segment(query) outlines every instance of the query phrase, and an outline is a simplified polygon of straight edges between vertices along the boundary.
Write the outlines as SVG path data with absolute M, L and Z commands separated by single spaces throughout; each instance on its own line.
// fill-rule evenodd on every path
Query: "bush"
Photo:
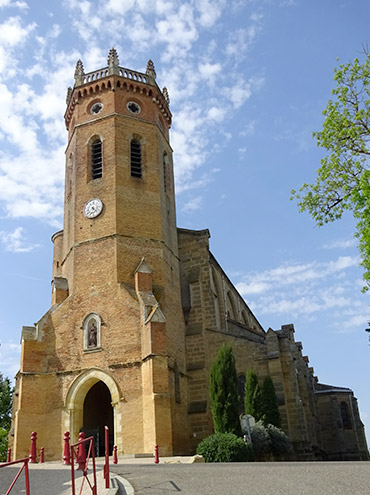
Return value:
M 251 438 L 254 452 L 257 460 L 265 460 L 267 456 L 271 450 L 271 440 L 267 429 L 261 421 L 258 421 L 251 429 Z
M 255 454 L 257 460 L 287 460 L 291 458 L 294 453 L 292 443 L 284 432 L 280 429 L 270 424 L 264 425 L 262 421 L 258 421 L 251 429 L 252 444 Z
M 270 438 L 271 446 L 271 451 L 275 458 L 280 458 L 278 457 L 289 458 L 293 453 L 293 448 L 292 444 L 290 440 L 284 432 L 280 429 L 269 423 L 266 427 Z
M 243 439 L 231 433 L 216 433 L 208 437 L 207 437 L 198 444 L 196 452 L 204 457 L 205 462 L 239 462 L 254 461 L 254 454 L 252 446 L 245 443 Z

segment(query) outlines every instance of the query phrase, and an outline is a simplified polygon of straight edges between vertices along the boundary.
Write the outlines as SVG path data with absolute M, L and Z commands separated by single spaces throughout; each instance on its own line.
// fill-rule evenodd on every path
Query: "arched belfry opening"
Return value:
M 85 433 L 85 437 L 94 436 L 95 449 L 96 455 L 103 456 L 105 452 L 105 434 L 104 427 L 108 425 L 109 431 L 109 454 L 111 454 L 113 450 L 114 434 L 114 423 L 112 401 L 110 391 L 103 381 L 99 381 L 93 385 L 87 393 L 83 405 L 83 424 L 81 430 Z

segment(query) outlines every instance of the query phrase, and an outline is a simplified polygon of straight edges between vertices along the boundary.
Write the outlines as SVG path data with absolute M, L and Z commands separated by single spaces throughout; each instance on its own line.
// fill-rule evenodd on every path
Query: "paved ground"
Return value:
M 31 495 L 71 495 L 72 491 L 71 484 L 71 466 L 65 466 L 60 462 L 50 462 L 42 464 L 29 464 L 30 489 Z M 0 469 L 0 495 L 5 494 L 20 467 L 12 466 Z M 102 461 L 98 461 L 97 470 L 97 475 L 98 495 L 116 495 L 117 490 L 105 490 L 105 482 L 103 478 L 103 472 Z M 25 495 L 25 479 L 23 471 L 11 491 L 11 495 Z M 82 481 L 82 471 L 75 471 L 75 482 L 76 494 L 79 494 Z M 82 495 L 91 495 L 91 491 L 85 479 Z M 88 476 L 93 485 L 91 469 Z
M 153 458 L 146 459 L 124 458 L 119 459 L 119 465 L 111 465 L 111 472 L 129 481 L 134 489 L 135 495 L 213 495 L 217 494 L 238 495 L 355 495 L 370 494 L 370 462 L 264 463 L 202 464 L 185 464 L 190 458 L 160 458 L 160 464 L 155 465 Z M 46 463 L 30 466 L 31 495 L 71 495 L 71 482 L 70 467 L 66 467 L 59 463 Z M 0 495 L 4 494 L 17 470 L 13 467 L 0 469 Z M 98 495 L 116 494 L 116 488 L 109 491 L 105 490 L 102 474 L 102 461 L 98 459 Z M 24 482 L 19 480 L 10 495 L 25 495 Z M 122 486 L 121 495 L 134 495 L 126 482 L 126 490 Z M 91 493 L 86 490 L 83 495 Z M 79 472 L 79 484 L 81 480 Z
M 353 495 L 370 494 L 370 462 L 347 462 L 315 463 L 307 462 L 305 463 L 244 463 L 222 464 L 170 464 L 148 465 L 122 464 L 113 467 L 113 471 L 127 479 L 133 487 L 136 495 L 158 495 L 162 494 L 173 495 L 212 495 L 216 494 L 239 495 Z

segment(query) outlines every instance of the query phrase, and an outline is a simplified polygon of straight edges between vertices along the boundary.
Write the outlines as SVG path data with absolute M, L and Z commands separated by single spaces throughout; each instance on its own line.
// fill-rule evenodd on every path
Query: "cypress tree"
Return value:
M 7 378 L 3 378 L 3 376 L 0 372 L 0 461 L 5 461 L 7 456 L 8 442 L 8 434 L 10 429 L 11 423 L 11 417 L 12 399 L 13 391 L 10 380 Z
M 245 391 L 245 414 L 249 414 L 253 416 L 257 421 L 261 419 L 263 413 L 262 408 L 262 396 L 260 387 L 258 383 L 258 379 L 256 374 L 253 369 L 248 369 L 246 374 Z
M 223 345 L 218 352 L 216 359 L 212 366 L 210 377 L 210 391 L 211 407 L 214 425 L 214 429 L 216 433 L 233 433 L 240 436 L 240 426 L 238 410 L 237 376 L 234 357 L 231 346 L 227 345 Z
M 262 416 L 261 418 L 264 424 L 270 424 L 275 426 L 280 429 L 281 425 L 281 420 L 278 405 L 275 389 L 273 382 L 270 376 L 269 376 L 264 379 L 262 390 Z

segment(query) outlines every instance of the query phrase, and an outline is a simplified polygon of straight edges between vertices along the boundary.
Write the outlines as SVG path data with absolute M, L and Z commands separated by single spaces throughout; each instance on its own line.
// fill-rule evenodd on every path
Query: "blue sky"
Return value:
M 0 372 L 13 377 L 18 368 L 21 325 L 33 325 L 51 305 L 51 235 L 62 227 L 64 153 L 67 137 L 63 120 L 67 87 L 72 85 L 76 60 L 81 57 L 87 72 L 106 66 L 108 51 L 113 45 L 118 51 L 121 66 L 144 72 L 149 57 L 155 62 L 158 84 L 168 88 L 173 116 L 171 136 L 175 164 L 178 225 L 189 229 L 210 228 L 212 251 L 266 330 L 294 322 L 297 337 L 321 382 L 351 387 L 358 398 L 362 417 L 370 433 L 370 400 L 367 377 L 370 350 L 365 330 L 369 316 L 369 294 L 361 294 L 362 276 L 356 244 L 353 240 L 354 223 L 349 213 L 340 222 L 317 229 L 308 214 L 300 214 L 295 203 L 289 200 L 290 190 L 313 180 L 323 154 L 312 138 L 312 132 L 321 129 L 323 111 L 334 87 L 333 71 L 338 59 L 344 63 L 359 55 L 368 38 L 370 7 L 368 0 L 115 0 L 61 0 L 57 2 L 0 0 L 0 294 Z

